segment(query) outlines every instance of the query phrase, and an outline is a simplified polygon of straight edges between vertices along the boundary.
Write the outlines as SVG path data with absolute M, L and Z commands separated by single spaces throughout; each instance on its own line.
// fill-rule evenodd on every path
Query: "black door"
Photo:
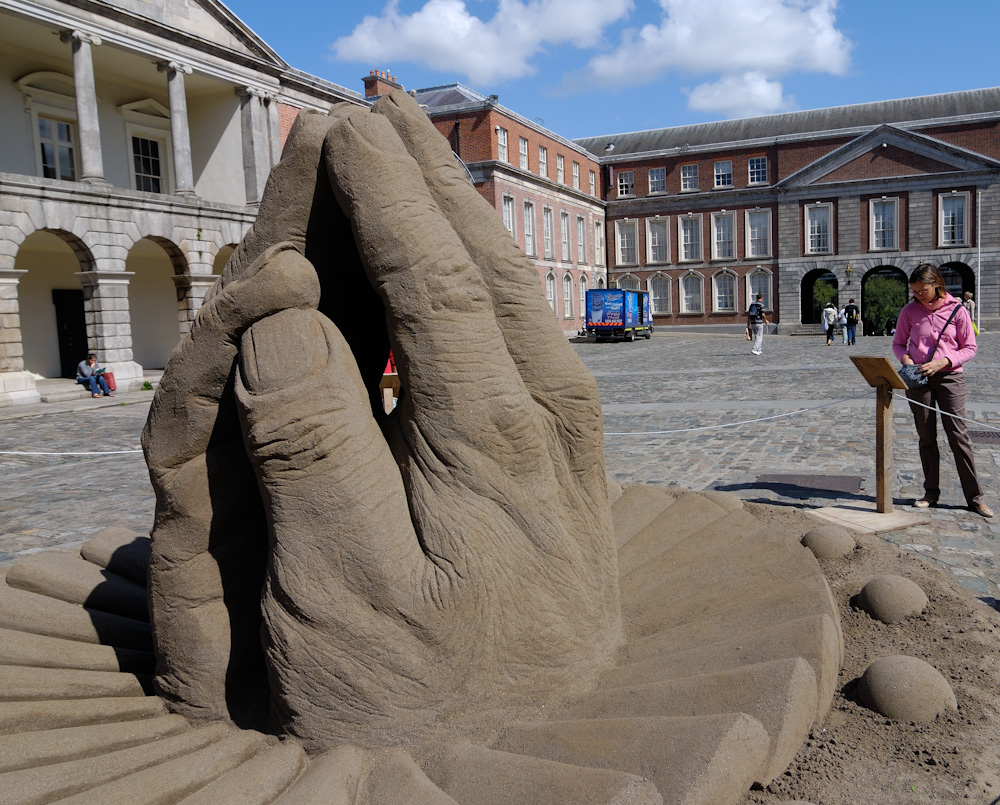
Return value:
M 88 349 L 83 294 L 83 290 L 66 290 L 52 289 L 52 295 L 56 317 L 61 377 L 75 378 L 77 365 L 87 357 Z

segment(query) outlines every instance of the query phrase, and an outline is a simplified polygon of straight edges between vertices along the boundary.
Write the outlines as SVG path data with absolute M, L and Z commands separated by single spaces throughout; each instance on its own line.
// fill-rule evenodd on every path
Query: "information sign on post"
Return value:
M 891 513 L 893 509 L 892 479 L 892 441 L 893 437 L 892 396 L 892 389 L 906 390 L 907 386 L 890 361 L 884 357 L 851 356 L 852 361 L 870 385 L 876 389 L 876 508 L 879 513 Z

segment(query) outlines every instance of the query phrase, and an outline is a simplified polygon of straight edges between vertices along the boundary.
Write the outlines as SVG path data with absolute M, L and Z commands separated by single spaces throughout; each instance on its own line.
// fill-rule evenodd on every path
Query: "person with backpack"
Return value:
M 849 345 L 855 345 L 856 333 L 857 325 L 860 319 L 860 311 L 852 297 L 844 310 L 846 321 L 846 337 L 845 342 Z
M 763 346 L 763 333 L 764 325 L 770 323 L 764 310 L 762 294 L 758 294 L 755 301 L 748 307 L 748 327 L 753 337 L 752 354 L 757 355 L 761 355 Z

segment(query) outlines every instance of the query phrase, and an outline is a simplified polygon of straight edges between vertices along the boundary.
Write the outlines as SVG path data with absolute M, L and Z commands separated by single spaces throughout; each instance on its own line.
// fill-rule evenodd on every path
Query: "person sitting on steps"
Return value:
M 77 383 L 89 387 L 93 398 L 99 398 L 103 395 L 113 397 L 114 393 L 110 389 L 103 375 L 103 369 L 97 369 L 97 355 L 91 352 L 86 359 L 78 364 L 76 378 Z

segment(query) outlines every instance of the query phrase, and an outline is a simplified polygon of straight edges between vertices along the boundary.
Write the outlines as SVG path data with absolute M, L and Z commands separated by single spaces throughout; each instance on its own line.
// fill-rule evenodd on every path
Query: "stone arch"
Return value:
M 75 365 L 96 345 L 88 332 L 84 303 L 84 288 L 78 273 L 95 269 L 96 260 L 87 246 L 79 237 L 65 230 L 41 228 L 25 236 L 18 246 L 13 268 L 26 271 L 17 285 L 24 367 L 26 371 L 44 377 L 75 377 Z
M 186 258 L 176 244 L 161 236 L 149 235 L 136 241 L 129 250 L 126 260 L 126 271 L 132 275 L 129 281 L 129 306 L 133 359 L 145 368 L 163 368 L 170 353 L 181 336 L 179 300 L 180 284 L 176 281 L 188 275 Z
M 835 302 L 839 291 L 839 281 L 836 275 L 826 267 L 813 269 L 805 274 L 800 282 L 801 324 L 820 324 L 820 313 L 825 303 L 825 297 L 829 295 L 829 291 L 822 288 L 822 284 L 832 287 Z
M 964 292 L 972 292 L 975 296 L 976 290 L 976 279 L 974 270 L 966 263 L 959 261 L 949 261 L 938 266 L 944 278 L 946 287 L 949 293 L 961 300 Z
M 236 249 L 237 244 L 226 244 L 220 247 L 214 258 L 212 274 L 220 277 L 228 261 Z
M 642 284 L 640 278 L 631 273 L 627 273 L 620 276 L 615 279 L 616 287 L 620 289 L 633 290 L 639 290 Z
M 887 264 L 877 264 L 867 269 L 861 281 L 861 296 L 860 305 L 863 335 L 879 335 L 888 334 L 892 329 L 899 309 L 909 298 L 907 274 L 901 268 Z M 885 310 L 883 301 L 878 303 L 871 296 L 870 282 L 876 278 L 888 280 L 900 286 L 899 298 L 893 306 L 894 310 Z

